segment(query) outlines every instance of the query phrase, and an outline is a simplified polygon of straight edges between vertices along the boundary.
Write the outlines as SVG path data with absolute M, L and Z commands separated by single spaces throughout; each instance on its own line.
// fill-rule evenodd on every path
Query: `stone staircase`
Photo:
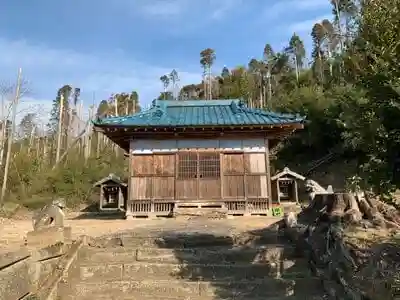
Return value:
M 320 281 L 312 276 L 304 259 L 297 257 L 296 249 L 278 239 L 276 233 L 268 233 L 255 238 L 248 235 L 234 236 L 215 235 L 207 232 L 174 232 L 154 234 L 145 236 L 130 233 L 94 240 L 80 250 L 76 262 L 70 268 L 66 283 L 59 286 L 59 299 L 119 299 L 154 300 L 191 299 L 195 300 L 228 299 L 246 300 L 277 299 L 324 299 Z

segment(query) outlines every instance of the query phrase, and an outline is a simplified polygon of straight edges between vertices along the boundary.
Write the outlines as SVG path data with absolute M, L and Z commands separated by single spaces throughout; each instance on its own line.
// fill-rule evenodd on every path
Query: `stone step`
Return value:
M 154 281 L 150 280 L 136 281 L 113 281 L 105 280 L 96 282 L 84 283 L 80 283 L 74 286 L 75 291 L 79 291 L 79 295 L 85 297 L 89 295 L 94 299 L 99 299 L 93 295 L 118 295 L 122 294 L 131 296 L 133 300 L 145 295 L 152 298 L 169 296 L 179 299 L 189 299 L 194 298 L 205 299 L 215 297 L 218 299 L 251 299 L 265 297 L 281 297 L 293 295 L 307 297 L 317 293 L 321 288 L 319 279 L 308 278 L 308 279 L 289 280 L 275 279 L 268 279 L 248 281 L 225 281 L 203 282 L 177 281 L 172 280 Z M 312 298 L 302 298 L 306 300 Z
M 157 247 L 160 248 L 185 248 L 202 247 L 225 246 L 230 246 L 248 244 L 272 244 L 277 243 L 281 240 L 277 232 L 273 232 L 271 231 L 255 236 L 247 234 L 235 235 L 219 235 L 191 232 L 161 233 L 157 235 L 137 235 L 131 232 L 127 233 L 113 234 L 115 235 L 96 238 L 91 240 L 90 244 L 95 247 L 102 248 L 110 248 L 124 246 L 122 247 L 141 248 Z
M 102 263 L 106 262 L 113 263 L 117 262 L 124 263 L 131 263 L 135 261 L 150 262 L 187 263 L 205 263 L 209 264 L 216 263 L 246 263 L 269 262 L 275 262 L 284 259 L 293 259 L 298 257 L 298 253 L 294 247 L 278 244 L 274 245 L 251 247 L 223 247 L 225 246 L 203 248 L 179 249 L 151 248 L 133 249 L 122 247 L 110 249 L 87 247 L 81 249 L 78 254 L 78 261 L 86 261 Z
M 179 297 L 156 296 L 148 295 L 126 295 L 125 293 L 121 293 L 117 295 L 101 294 L 92 294 L 88 296 L 85 296 L 73 298 L 75 300 L 94 300 L 92 299 L 101 300 L 216 300 L 214 299 L 223 300 L 265 300 L 265 297 L 249 297 L 237 296 L 233 298 L 215 298 L 214 296 L 206 297 L 204 296 L 200 297 L 187 297 L 183 298 Z M 287 296 L 282 296 L 272 297 L 268 297 L 268 300 L 323 300 L 327 299 L 325 295 L 319 296 L 308 296 L 305 299 L 304 295 L 296 296 L 297 295 Z M 61 300 L 65 300 L 62 297 Z
M 148 280 L 165 279 L 186 279 L 199 281 L 226 280 L 248 280 L 264 278 L 303 278 L 312 276 L 307 261 L 303 259 L 298 261 L 291 261 L 287 260 L 276 263 L 250 264 L 189 264 L 151 263 L 145 262 L 127 263 L 121 264 L 105 263 L 101 264 L 95 263 L 80 264 L 79 269 L 79 277 L 81 281 L 91 281 L 100 279 L 107 280 L 117 280 L 144 279 Z

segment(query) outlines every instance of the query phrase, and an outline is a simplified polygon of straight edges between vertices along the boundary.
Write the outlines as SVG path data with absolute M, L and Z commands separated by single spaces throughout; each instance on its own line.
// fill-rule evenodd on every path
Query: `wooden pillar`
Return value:
M 267 137 L 264 139 L 265 149 L 265 162 L 266 166 L 267 182 L 268 200 L 268 208 L 271 209 L 272 207 L 272 194 L 271 177 L 270 166 L 269 147 L 269 140 Z M 279 198 L 279 192 L 278 194 L 278 200 Z
M 293 185 L 294 189 L 294 193 L 296 204 L 299 204 L 298 193 L 298 185 L 297 180 L 294 180 L 294 184 Z
M 133 168 L 132 163 L 133 157 L 132 150 L 133 139 L 131 139 L 129 143 L 128 156 L 128 171 L 129 175 L 128 179 L 126 195 L 127 199 L 126 200 L 125 215 L 126 219 L 130 219 L 134 216 L 132 216 L 131 205 L 132 201 L 131 196 L 132 183 L 133 173 Z
M 248 193 L 247 180 L 246 161 L 246 155 L 250 155 L 249 160 L 251 160 L 251 154 L 244 152 L 243 153 L 243 158 L 242 156 L 243 166 L 243 183 L 244 191 L 245 209 L 244 216 L 248 216 L 249 215 L 248 202 Z
M 118 205 L 117 203 L 118 207 L 118 209 L 119 211 L 121 207 L 122 197 L 122 190 L 120 185 L 118 188 Z
M 224 198 L 224 155 L 221 151 L 220 154 L 220 195 L 222 201 Z
M 200 199 L 200 167 L 200 160 L 199 151 L 200 150 L 196 149 L 197 168 L 196 173 L 197 171 L 196 178 L 197 195 L 197 201 L 201 200 Z
M 102 183 L 100 186 L 100 197 L 99 206 L 99 210 L 102 211 L 103 207 L 104 195 L 104 191 Z
M 279 205 L 281 201 L 280 200 L 280 180 L 278 179 L 277 178 L 276 183 L 277 197 L 278 203 Z

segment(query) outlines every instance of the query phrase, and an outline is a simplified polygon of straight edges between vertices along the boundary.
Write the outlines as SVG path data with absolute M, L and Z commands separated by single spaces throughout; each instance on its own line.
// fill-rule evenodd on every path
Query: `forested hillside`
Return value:
M 160 77 L 164 87 L 158 99 L 199 99 L 242 98 L 249 106 L 287 112 L 294 112 L 307 116 L 308 122 L 306 129 L 285 141 L 276 149 L 279 162 L 301 161 L 307 163 L 332 151 L 343 154 L 349 159 L 356 162 L 357 181 L 367 188 L 371 187 L 378 193 L 387 195 L 399 185 L 400 145 L 400 35 L 400 25 L 398 21 L 400 12 L 400 0 L 332 0 L 332 19 L 319 22 L 312 27 L 311 33 L 313 49 L 305 49 L 302 39 L 294 33 L 284 49 L 274 49 L 268 42 L 246 65 L 230 69 L 215 70 L 213 66 L 218 58 L 212 46 L 200 52 L 200 64 L 204 71 L 203 81 L 178 88 L 179 74 L 174 70 L 169 74 Z M 18 139 L 11 147 L 8 178 L 5 196 L 2 203 L 35 206 L 57 195 L 67 198 L 70 204 L 90 200 L 91 187 L 94 182 L 111 172 L 124 176 L 127 165 L 122 152 L 100 135 L 92 132 L 91 128 L 78 113 L 80 89 L 64 86 L 57 93 L 50 123 L 45 130 L 37 130 L 33 116 L 26 115 L 17 129 Z M 91 108 L 91 117 L 113 115 L 127 115 L 140 110 L 139 95 L 135 92 L 128 94 L 116 94 L 101 102 L 98 108 Z M 7 149 L 6 137 L 10 135 L 12 122 L 3 119 L 2 142 L 2 167 L 5 165 Z
M 200 63 L 204 71 L 204 81 L 182 87 L 179 95 L 179 99 L 195 99 L 242 98 L 251 106 L 286 112 L 294 112 L 307 116 L 309 123 L 305 130 L 283 144 L 278 156 L 282 160 L 288 163 L 295 160 L 305 163 L 331 152 L 344 153 L 347 160 L 356 160 L 358 174 L 362 184 L 373 187 L 378 193 L 386 193 L 395 187 L 398 182 L 400 116 L 399 79 L 400 29 L 397 15 L 400 9 L 400 0 L 365 1 L 345 0 L 331 0 L 332 8 L 332 20 L 322 20 L 311 28 L 312 49 L 306 49 L 301 38 L 294 33 L 284 49 L 274 49 L 268 43 L 249 61 L 247 66 L 239 66 L 230 70 L 225 67 L 219 71 L 212 69 L 218 55 L 211 47 L 200 52 Z M 169 81 L 165 76 L 159 79 L 165 84 L 166 90 L 158 99 L 172 98 L 173 94 L 168 91 Z

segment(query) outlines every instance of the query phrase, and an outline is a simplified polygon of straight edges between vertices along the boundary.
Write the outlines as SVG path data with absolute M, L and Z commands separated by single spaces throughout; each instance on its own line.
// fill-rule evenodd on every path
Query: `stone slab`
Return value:
M 46 247 L 60 243 L 71 243 L 71 227 L 58 227 L 52 226 L 50 227 L 43 228 L 36 231 L 31 231 L 27 233 L 26 241 L 27 247 Z
M 175 281 L 171 280 L 157 281 L 148 280 L 134 281 L 113 281 L 106 280 L 95 282 L 78 284 L 76 288 L 84 295 L 89 295 L 106 293 L 109 295 L 113 294 L 117 295 L 122 293 L 132 295 L 145 295 L 155 297 L 161 297 L 167 295 L 184 299 L 188 297 L 198 297 L 202 299 L 206 297 L 217 297 L 217 299 L 231 299 L 238 296 L 251 298 L 258 297 L 269 297 L 288 296 L 294 294 L 297 285 L 305 285 L 310 289 L 309 294 L 311 294 L 315 285 L 316 280 L 310 279 L 303 279 L 298 282 L 291 280 L 267 279 L 269 280 L 230 282 L 225 281 L 205 282 Z
M 111 249 L 103 248 L 86 247 L 80 250 L 78 257 L 79 261 L 86 262 L 97 262 L 101 263 L 106 262 L 114 263 L 118 262 L 125 263 L 130 263 L 134 261 L 149 262 L 178 263 L 236 263 L 248 263 L 269 262 L 278 261 L 282 259 L 293 259 L 296 255 L 296 248 L 280 245 L 268 245 L 270 246 L 246 247 L 214 247 L 202 248 L 180 249 L 149 248 L 135 249 L 120 247 Z
M 235 280 L 233 281 L 275 278 L 279 276 L 286 278 L 301 278 L 310 277 L 311 273 L 305 260 L 300 261 L 285 261 L 280 263 L 264 264 L 179 264 L 157 263 L 146 263 L 146 262 L 118 264 L 93 264 L 80 266 L 80 280 L 86 281 L 102 279 L 119 280 L 138 280 L 142 278 L 154 280 L 167 279 L 175 280 L 179 279 L 205 281 L 220 280 Z
M 16 263 L 9 267 L 5 268 L 0 271 L 0 299 L 3 300 L 20 299 L 31 291 L 31 279 L 30 260 L 26 259 Z
M 94 300 L 92 299 L 101 300 L 217 300 L 214 296 L 209 297 L 205 296 L 201 296 L 195 297 L 194 296 L 182 298 L 173 296 L 169 297 L 167 295 L 159 296 L 148 295 L 138 294 L 131 294 L 127 295 L 124 293 L 115 294 L 111 294 L 105 293 L 107 294 L 94 294 L 78 297 L 70 300 Z M 294 296 L 285 296 L 283 299 L 281 295 L 277 297 L 268 297 L 268 300 L 321 300 L 325 298 L 311 298 L 313 297 L 307 298 L 301 297 L 301 298 Z M 238 295 L 237 297 L 233 298 L 218 298 L 218 300 L 266 300 L 266 297 L 253 297 L 249 298 Z
M 31 255 L 28 249 L 24 248 L 17 251 L 8 252 L 0 254 L 0 270 L 17 262 L 23 260 L 27 258 Z

